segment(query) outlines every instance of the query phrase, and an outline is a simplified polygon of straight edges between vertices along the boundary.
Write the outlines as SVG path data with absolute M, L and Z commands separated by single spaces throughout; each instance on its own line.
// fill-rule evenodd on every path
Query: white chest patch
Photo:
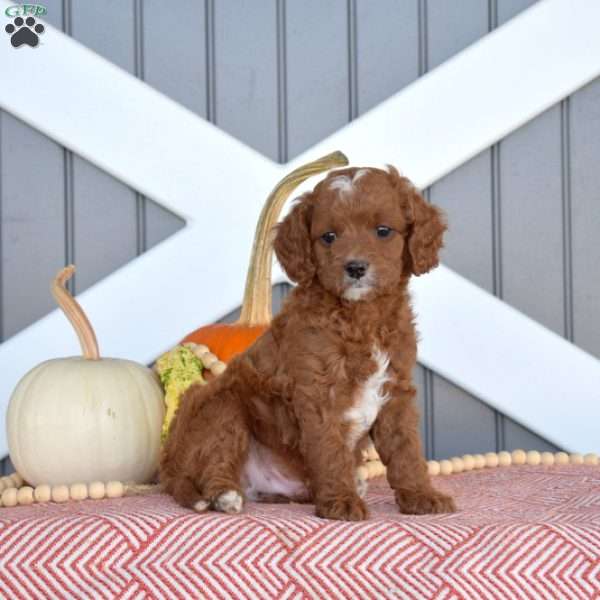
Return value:
M 354 448 L 357 442 L 372 426 L 380 410 L 389 399 L 389 395 L 383 392 L 384 385 L 391 379 L 387 371 L 389 364 L 389 356 L 375 346 L 372 351 L 372 357 L 377 365 L 377 369 L 362 385 L 356 394 L 354 405 L 344 413 L 344 419 L 353 423 L 348 441 L 349 447 Z

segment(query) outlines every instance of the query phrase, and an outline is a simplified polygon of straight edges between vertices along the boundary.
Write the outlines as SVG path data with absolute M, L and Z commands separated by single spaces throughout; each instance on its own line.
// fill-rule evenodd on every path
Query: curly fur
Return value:
M 276 256 L 291 279 L 298 283 L 269 329 L 248 350 L 232 359 L 225 373 L 205 386 L 192 386 L 184 396 L 170 431 L 161 462 L 161 477 L 168 492 L 183 506 L 237 512 L 242 505 L 238 498 L 314 501 L 318 516 L 356 521 L 367 517 L 367 509 L 360 495 L 365 485 L 355 478 L 361 450 L 370 435 L 383 462 L 400 511 L 410 513 L 454 511 L 453 500 L 431 487 L 420 445 L 412 372 L 416 359 L 416 335 L 407 287 L 411 275 L 421 275 L 436 266 L 446 224 L 439 209 L 427 203 L 411 183 L 388 164 L 387 170 L 347 168 L 333 171 L 311 191 L 301 196 L 286 218 L 278 225 L 274 242 Z M 369 264 L 364 276 L 358 280 L 347 275 L 346 264 L 358 260 Z M 321 238 L 326 231 L 338 235 L 330 245 Z M 379 225 L 392 229 L 387 237 L 377 235 Z

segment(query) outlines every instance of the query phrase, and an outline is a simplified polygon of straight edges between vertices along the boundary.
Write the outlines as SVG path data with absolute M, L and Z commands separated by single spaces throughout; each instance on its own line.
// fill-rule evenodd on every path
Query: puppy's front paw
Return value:
M 317 503 L 316 508 L 316 512 L 317 516 L 330 519 L 352 521 L 358 521 L 368 519 L 368 513 L 367 508 L 363 500 L 357 496 L 350 496 L 330 499 Z
M 456 511 L 456 506 L 452 498 L 435 490 L 397 490 L 395 496 L 400 512 L 407 514 L 425 514 L 450 513 Z

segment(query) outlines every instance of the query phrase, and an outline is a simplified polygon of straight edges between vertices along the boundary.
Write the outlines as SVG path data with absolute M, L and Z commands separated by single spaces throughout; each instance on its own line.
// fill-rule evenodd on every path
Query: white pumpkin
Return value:
M 10 457 L 18 473 L 31 485 L 47 484 L 54 485 L 96 480 L 103 481 L 117 480 L 145 483 L 156 474 L 160 449 L 160 434 L 164 413 L 164 395 L 155 374 L 143 365 L 123 359 L 100 358 L 94 332 L 81 308 L 63 286 L 75 270 L 72 265 L 62 270 L 54 281 L 52 291 L 58 303 L 73 325 L 80 339 L 84 356 L 50 360 L 38 365 L 23 377 L 11 396 L 7 417 L 8 438 Z

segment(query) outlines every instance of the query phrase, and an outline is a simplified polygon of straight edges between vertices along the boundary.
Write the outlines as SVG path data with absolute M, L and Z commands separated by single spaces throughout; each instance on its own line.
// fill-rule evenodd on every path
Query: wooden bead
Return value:
M 218 359 L 215 355 L 210 352 L 205 352 L 203 353 L 202 353 L 200 357 L 199 357 L 204 367 L 210 369 L 213 364 L 218 361 Z
M 430 476 L 436 476 L 440 474 L 440 465 L 438 461 L 429 461 L 428 464 L 428 472 Z
M 589 465 L 597 465 L 599 462 L 598 456 L 594 453 L 589 453 L 584 456 L 584 464 Z
M 578 453 L 572 453 L 570 456 L 570 463 L 576 465 L 580 465 L 584 463 L 584 458 L 582 454 Z
M 105 494 L 105 486 L 103 482 L 97 481 L 93 481 L 95 482 L 90 483 L 88 487 L 88 493 L 90 498 L 95 499 L 100 499 L 104 498 Z
M 210 367 L 210 371 L 216 376 L 217 376 L 223 373 L 226 369 L 226 364 L 223 362 L 218 360 Z
M 31 505 L 34 501 L 33 488 L 29 486 L 23 486 L 18 490 L 17 495 L 17 501 L 19 505 Z
M 498 460 L 499 466 L 504 467 L 510 466 L 512 463 L 512 457 L 510 453 L 506 451 L 502 451 L 498 453 Z
M 550 466 L 554 465 L 555 459 L 554 454 L 550 452 L 542 452 L 541 455 L 541 464 L 545 466 Z
M 106 485 L 106 496 L 109 498 L 116 498 L 124 496 L 124 487 L 122 482 L 118 481 L 109 481 Z
M 191 348 L 196 357 L 201 358 L 203 354 L 205 354 L 209 352 L 209 348 L 205 345 L 201 344 L 196 344 L 195 343 L 194 348 Z
M 6 488 L 2 493 L 1 498 L 2 505 L 6 507 L 13 507 L 17 505 L 17 495 L 18 491 L 16 487 Z
M 536 466 L 540 464 L 541 462 L 541 456 L 539 452 L 534 450 L 532 450 L 527 452 L 527 464 L 529 465 Z
M 452 474 L 453 470 L 453 466 L 450 460 L 443 460 L 439 462 L 440 466 L 440 474 L 443 475 L 448 475 Z
M 473 456 L 474 460 L 474 468 L 477 469 L 481 469 L 485 467 L 486 466 L 486 462 L 485 457 L 481 454 L 477 454 Z
M 498 455 L 494 452 L 489 452 L 485 454 L 485 463 L 486 467 L 491 468 L 497 467 L 499 462 Z
M 380 460 L 380 458 L 377 451 L 373 445 L 372 445 L 367 448 L 368 453 L 368 456 L 369 460 Z
M 369 461 L 366 465 L 367 470 L 369 478 L 377 477 L 383 474 L 382 469 L 382 463 L 379 461 Z
M 527 455 L 525 451 L 521 449 L 517 449 L 512 452 L 512 460 L 513 464 L 518 465 L 522 465 L 526 464 L 527 460 Z
M 35 487 L 34 492 L 34 498 L 36 502 L 49 502 L 51 499 L 51 489 L 49 485 L 45 484 L 42 484 Z
M 475 457 L 469 454 L 465 454 L 462 458 L 463 462 L 463 468 L 465 471 L 469 471 L 474 469 L 475 467 Z
M 75 483 L 70 485 L 69 489 L 70 499 L 77 501 L 85 500 L 88 496 L 88 486 L 84 483 Z
M 365 465 L 365 467 L 367 471 L 367 479 L 371 479 L 375 477 L 375 466 L 373 462 L 374 461 L 368 461 Z
M 64 485 L 56 485 L 51 487 L 51 497 L 53 502 L 60 503 L 67 502 L 69 499 L 69 490 L 68 486 Z
M 464 466 L 462 458 L 458 457 L 454 457 L 450 459 L 452 464 L 453 472 L 454 473 L 460 473 L 464 470 Z
M 23 479 L 19 474 L 15 472 L 8 477 L 10 483 L 12 483 L 12 486 L 18 488 L 22 487 L 24 483 Z
M 569 463 L 569 456 L 567 453 L 563 452 L 557 452 L 555 455 L 555 464 L 560 465 L 565 465 Z

